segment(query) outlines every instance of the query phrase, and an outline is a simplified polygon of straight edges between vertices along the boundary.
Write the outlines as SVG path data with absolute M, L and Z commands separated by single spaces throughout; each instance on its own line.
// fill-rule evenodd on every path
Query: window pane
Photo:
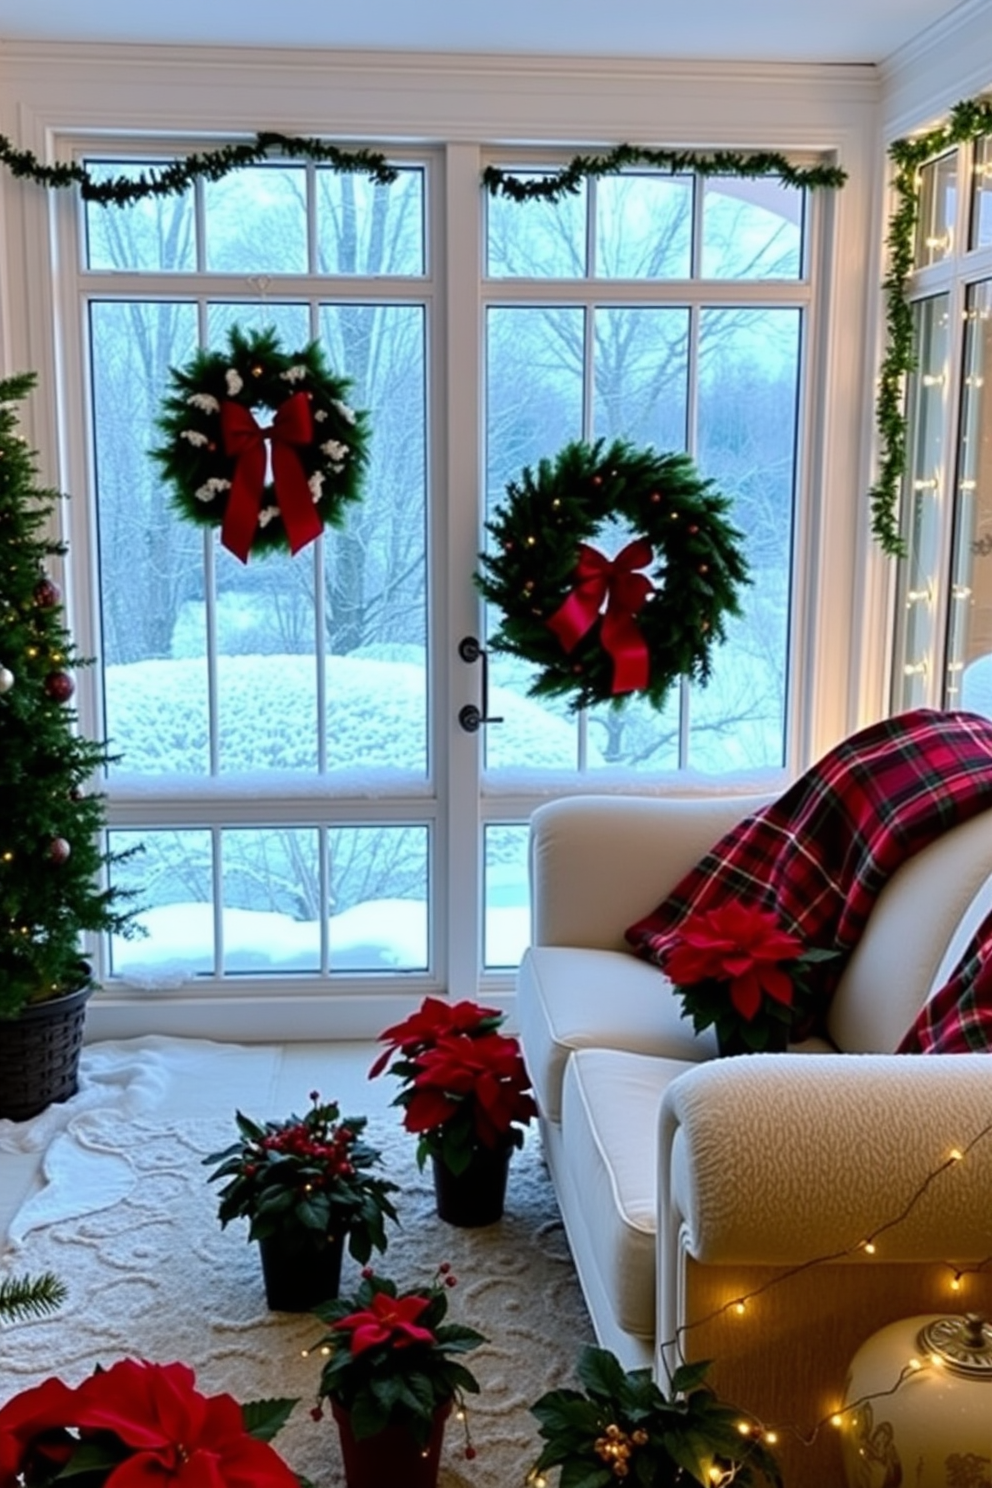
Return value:
M 194 270 L 196 253 L 192 190 L 176 196 L 148 198 L 126 206 L 88 202 L 84 203 L 85 223 L 86 265 L 93 270 L 169 271 L 180 272 Z M 120 177 L 137 178 L 164 163 L 151 161 L 89 161 L 84 162 L 92 178 L 98 182 Z
M 330 971 L 423 971 L 429 967 L 428 926 L 428 829 L 422 826 L 341 828 L 328 831 L 330 867 Z
M 939 576 L 937 570 L 941 533 L 939 503 L 944 453 L 944 413 L 947 395 L 947 361 L 949 349 L 949 300 L 945 294 L 918 303 L 915 309 L 915 342 L 919 367 L 910 380 L 907 403 L 909 423 L 907 443 L 908 464 L 904 498 L 905 528 L 908 556 L 902 567 L 893 690 L 894 712 L 926 705 L 930 699 L 930 680 L 934 674 Z
M 321 881 L 318 833 L 314 830 L 283 828 L 266 830 L 230 830 L 222 832 L 224 971 L 234 973 L 317 972 L 320 966 L 320 929 Z
M 992 719 L 992 282 L 986 281 L 968 289 L 957 485 L 949 607 L 946 706 L 980 712 Z
M 798 279 L 802 273 L 804 191 L 772 179 L 717 178 L 704 181 L 701 275 L 705 279 Z
M 971 236 L 970 246 L 975 249 L 992 245 L 992 137 L 985 137 L 976 142 L 975 149 Z
M 581 436 L 582 426 L 585 311 L 578 307 L 491 307 L 487 316 L 487 515 L 505 498 L 507 485 L 527 466 L 554 456 L 562 445 Z M 574 770 L 577 762 L 575 733 L 565 702 L 533 701 L 525 696 L 535 673 L 518 659 L 493 654 L 490 673 L 494 688 L 491 711 L 509 720 L 508 724 L 486 729 L 486 763 L 489 768 L 515 766 Z M 489 616 L 488 624 L 498 624 L 499 616 Z
M 627 309 L 598 308 L 594 315 L 594 437 L 619 438 L 665 450 L 686 449 L 689 313 L 687 309 L 649 308 Z
M 554 203 L 539 199 L 517 202 L 505 197 L 487 197 L 487 273 L 492 277 L 557 278 L 562 279 L 583 277 L 587 271 L 586 226 L 587 191 L 584 182 L 577 192 Z M 514 170 L 514 174 L 522 178 L 539 178 L 545 173 Z
M 693 177 L 625 174 L 599 181 L 596 186 L 596 275 L 606 278 L 651 279 L 684 278 L 690 275 L 691 257 Z
M 237 170 L 218 182 L 205 182 L 203 189 L 207 270 L 233 274 L 262 274 L 305 273 L 308 267 L 306 173 L 304 165 L 261 165 Z
M 485 903 L 484 934 L 484 964 L 487 969 L 516 967 L 530 941 L 530 919 L 528 877 L 528 825 L 486 826 L 484 835 Z
M 728 622 L 726 644 L 714 646 L 712 676 L 706 687 L 692 690 L 690 701 L 689 767 L 718 773 L 783 765 L 794 500 L 801 315 L 797 309 L 704 309 L 701 324 L 697 461 L 702 475 L 733 501 L 729 519 L 743 534 L 752 583 L 741 591 L 742 616 Z
M 390 766 L 424 775 L 427 771 L 426 355 L 426 330 L 423 306 L 340 304 L 321 307 L 321 334 L 336 372 L 352 380 L 351 405 L 369 410 L 372 436 L 363 500 L 349 509 L 343 526 L 325 538 L 326 644 L 329 658 L 327 680 L 328 769 Z
M 920 194 L 915 257 L 916 267 L 923 267 L 946 258 L 953 250 L 953 237 L 957 203 L 957 152 L 953 151 L 923 166 L 920 172 Z
M 318 272 L 326 274 L 387 275 L 422 275 L 424 271 L 424 171 L 405 168 L 391 185 L 377 185 L 364 176 L 320 167 L 316 172 L 318 243 Z
M 143 830 L 139 832 L 113 831 L 107 834 L 111 853 L 139 850 L 132 857 L 113 866 L 113 884 L 135 893 L 134 904 L 140 911 L 137 923 L 147 934 L 131 940 L 110 937 L 110 973 L 167 987 L 170 981 L 197 974 L 211 974 L 214 970 L 213 877 L 210 833 L 203 830 Z
M 214 350 L 227 349 L 229 345 L 229 330 L 236 325 L 244 332 L 261 332 L 272 328 L 276 331 L 282 350 L 288 353 L 301 349 L 312 339 L 307 305 L 263 298 L 244 302 L 210 302 L 207 307 L 207 339 L 209 348 Z
M 209 768 L 205 666 L 199 661 L 173 659 L 204 656 L 204 635 L 185 608 L 203 601 L 202 534 L 177 517 L 147 451 L 159 440 L 155 424 L 170 365 L 186 362 L 195 347 L 195 308 L 190 304 L 154 302 L 122 303 L 97 301 L 90 305 L 90 341 L 97 515 L 101 576 L 102 661 L 106 679 L 106 730 L 121 758 L 112 773 L 203 773 Z

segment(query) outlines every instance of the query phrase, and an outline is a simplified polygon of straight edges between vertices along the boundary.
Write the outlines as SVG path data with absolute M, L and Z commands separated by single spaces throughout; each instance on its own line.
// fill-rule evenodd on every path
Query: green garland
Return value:
M 603 155 L 574 157 L 568 165 L 557 171 L 523 178 L 493 166 L 486 167 L 481 178 L 491 195 L 504 195 L 515 201 L 540 199 L 554 202 L 578 191 L 584 179 L 617 175 L 630 165 L 645 164 L 674 174 L 692 171 L 703 176 L 730 176 L 756 178 L 774 175 L 790 186 L 811 188 L 840 187 L 848 178 L 843 168 L 831 165 L 797 166 L 777 152 L 743 152 L 724 150 L 701 152 L 686 150 L 651 149 L 622 144 Z
M 889 147 L 889 156 L 896 168 L 892 185 L 896 202 L 889 221 L 887 240 L 889 266 L 883 285 L 885 300 L 886 347 L 880 367 L 875 419 L 879 446 L 879 475 L 869 493 L 872 515 L 872 533 L 889 556 L 906 557 L 906 544 L 899 531 L 899 498 L 905 469 L 908 422 L 905 398 L 905 378 L 917 368 L 912 306 L 906 292 L 914 264 L 914 241 L 919 209 L 921 166 L 948 148 L 992 133 L 992 101 L 982 98 L 961 101 L 951 109 L 947 122 L 915 138 L 895 140 Z
M 725 639 L 724 617 L 740 613 L 736 588 L 750 580 L 739 546 L 742 536 L 724 517 L 731 502 L 699 477 L 689 455 L 636 450 L 620 439 L 605 450 L 601 439 L 592 445 L 576 441 L 507 485 L 507 498 L 486 526 L 494 541 L 474 579 L 484 598 L 502 611 L 502 623 L 490 641 L 491 648 L 526 660 L 540 669 L 530 689 L 531 696 L 571 696 L 573 709 L 600 702 L 620 705 L 634 691 L 658 708 L 679 676 L 705 682 L 711 672 L 711 646 Z M 599 600 L 589 599 L 584 634 L 565 639 L 557 626 L 563 605 L 575 606 L 582 584 L 583 549 L 611 517 L 623 519 L 642 540 L 640 558 L 634 558 L 625 574 L 602 582 Z M 617 690 L 620 665 L 607 649 L 611 607 L 627 584 L 642 592 L 619 622 L 646 653 L 646 673 L 638 684 Z M 649 575 L 631 573 L 651 566 Z M 605 616 L 597 612 L 608 598 Z
M 0 159 L 17 179 L 29 179 L 49 188 L 64 189 L 78 184 L 83 200 L 123 206 L 148 198 L 181 194 L 198 178 L 217 181 L 234 171 L 261 162 L 274 153 L 293 159 L 303 158 L 329 164 L 339 173 L 365 173 L 377 184 L 391 184 L 399 175 L 382 154 L 366 150 L 348 151 L 314 138 L 288 136 L 275 132 L 259 132 L 251 143 L 234 144 L 203 152 L 195 152 L 162 167 L 132 177 L 124 175 L 108 179 L 96 179 L 86 167 L 74 164 L 45 165 L 31 151 L 17 150 L 6 136 L 0 135 Z
M 346 505 L 360 499 L 369 435 L 367 413 L 350 408 L 346 400 L 351 383 L 329 372 L 318 342 L 290 354 L 280 350 L 274 329 L 244 333 L 235 325 L 230 332 L 228 352 L 198 351 L 185 367 L 170 369 L 170 387 L 157 423 L 167 442 L 150 451 L 173 490 L 173 503 L 179 515 L 198 525 L 221 526 L 224 544 L 246 562 L 248 541 L 252 551 L 296 550 L 316 532 L 299 541 L 285 523 L 286 504 L 272 483 L 262 485 L 261 474 L 253 494 L 253 504 L 237 524 L 241 532 L 240 544 L 232 532 L 233 514 L 228 513 L 240 458 L 229 451 L 223 423 L 229 411 L 224 405 L 237 405 L 236 415 L 247 428 L 248 442 L 258 443 L 250 410 L 262 407 L 279 414 L 297 394 L 305 395 L 303 424 L 310 438 L 291 441 L 305 505 L 310 502 L 321 522 L 340 527 Z
M 269 131 L 256 133 L 253 141 L 192 153 L 157 169 L 105 179 L 97 178 L 84 166 L 74 163 L 44 164 L 30 151 L 17 149 L 7 137 L 0 134 L 0 160 L 16 176 L 56 190 L 78 185 L 83 199 L 106 205 L 125 206 L 146 198 L 180 194 L 199 178 L 217 181 L 234 171 L 263 161 L 274 155 L 329 164 L 340 173 L 366 173 L 376 184 L 387 185 L 397 180 L 398 172 L 381 153 L 363 149 L 348 151 L 313 137 L 297 137 Z M 493 196 L 501 194 L 518 201 L 540 198 L 553 201 L 578 190 L 583 178 L 616 175 L 629 166 L 640 163 L 673 173 L 692 171 L 705 176 L 718 175 L 754 178 L 775 175 L 789 186 L 815 188 L 842 186 L 848 177 L 842 168 L 826 165 L 799 167 L 777 152 L 741 152 L 725 150 L 710 152 L 659 150 L 621 144 L 603 156 L 577 156 L 562 170 L 523 178 L 492 165 L 483 170 L 482 181 Z

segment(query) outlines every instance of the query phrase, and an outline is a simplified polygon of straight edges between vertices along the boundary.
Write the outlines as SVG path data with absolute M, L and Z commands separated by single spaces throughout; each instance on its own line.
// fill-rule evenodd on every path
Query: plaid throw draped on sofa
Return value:
M 746 819 L 717 842 L 654 912 L 630 927 L 625 935 L 637 954 L 660 965 L 686 916 L 735 899 L 775 911 L 783 927 L 799 935 L 805 946 L 842 950 L 844 957 L 815 968 L 811 980 L 824 1011 L 848 956 L 855 947 L 882 887 L 901 864 L 947 830 L 992 807 L 992 721 L 973 714 L 920 709 L 871 725 L 831 750 L 776 801 Z M 980 929 L 950 982 L 932 998 L 900 1045 L 900 1052 L 961 1052 L 992 1049 L 992 915 Z

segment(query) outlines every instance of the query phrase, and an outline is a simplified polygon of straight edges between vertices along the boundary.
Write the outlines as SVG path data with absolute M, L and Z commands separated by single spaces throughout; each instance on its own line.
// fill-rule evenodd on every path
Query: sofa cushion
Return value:
M 527 949 L 519 969 L 517 1006 L 521 1039 L 529 1073 L 542 1116 L 556 1123 L 561 1120 L 561 1089 L 566 1060 L 573 1050 L 581 1048 L 617 1049 L 685 1061 L 699 1061 L 716 1055 L 716 1041 L 712 1029 L 695 1036 L 690 1019 L 681 1018 L 681 1002 L 671 991 L 667 978 L 656 968 L 625 952 L 564 947 L 540 946 Z
M 664 1092 L 672 1081 L 692 1066 L 684 1061 L 602 1049 L 580 1049 L 567 1060 L 562 1090 L 562 1144 L 568 1167 L 585 1196 L 583 1211 L 588 1247 L 619 1328 L 648 1340 L 655 1335 L 655 1304 L 658 1117 Z

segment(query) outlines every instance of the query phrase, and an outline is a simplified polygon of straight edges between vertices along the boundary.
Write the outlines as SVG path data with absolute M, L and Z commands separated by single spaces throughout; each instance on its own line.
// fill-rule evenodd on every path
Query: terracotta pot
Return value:
M 347 1488 L 413 1488 L 436 1488 L 445 1423 L 453 1406 L 450 1400 L 436 1411 L 427 1443 L 420 1445 L 407 1425 L 390 1425 L 371 1437 L 356 1438 L 352 1430 L 349 1412 L 331 1400 L 331 1410 L 339 1431 Z
M 474 1150 L 468 1167 L 461 1174 L 455 1174 L 436 1156 L 432 1160 L 437 1215 L 443 1220 L 458 1227 L 480 1227 L 492 1224 L 501 1219 L 504 1207 L 509 1162 L 513 1147 L 510 1142 L 493 1149 L 480 1146 Z
M 0 1117 L 20 1121 L 36 1116 L 51 1104 L 64 1102 L 76 1093 L 78 1086 L 78 1068 L 83 1039 L 86 1006 L 93 989 L 88 983 L 70 994 L 24 1007 L 15 1018 L 0 1022 Z
M 276 1233 L 258 1241 L 267 1303 L 271 1310 L 291 1312 L 310 1311 L 321 1303 L 336 1298 L 338 1294 L 345 1233 L 329 1236 L 313 1231 L 296 1229 Z

